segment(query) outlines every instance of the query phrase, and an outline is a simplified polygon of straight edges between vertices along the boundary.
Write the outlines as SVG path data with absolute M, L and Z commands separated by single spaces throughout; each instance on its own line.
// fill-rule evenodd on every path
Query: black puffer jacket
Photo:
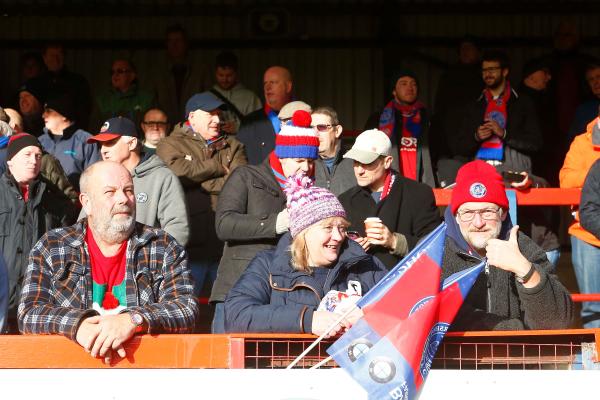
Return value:
M 569 293 L 556 276 L 548 272 L 552 268 L 543 250 L 524 234 L 518 233 L 518 242 L 520 251 L 534 266 L 540 275 L 541 281 L 536 287 L 527 288 L 516 282 L 514 274 L 490 265 L 487 273 L 481 273 L 465 300 L 452 325 L 452 330 L 460 331 L 471 330 L 510 330 L 533 329 L 564 329 L 570 327 L 573 319 L 573 304 Z M 445 217 L 448 228 L 443 261 L 443 280 L 456 272 L 464 270 L 481 262 L 479 255 L 469 248 L 461 233 L 457 223 L 449 208 L 447 207 Z M 512 225 L 509 216 L 503 223 L 499 237 L 507 241 Z

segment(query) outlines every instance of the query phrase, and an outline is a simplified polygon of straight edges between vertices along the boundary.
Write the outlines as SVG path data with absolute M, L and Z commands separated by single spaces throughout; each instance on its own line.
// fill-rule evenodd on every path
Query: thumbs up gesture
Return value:
M 519 226 L 517 225 L 510 230 L 509 240 L 493 239 L 489 240 L 486 247 L 486 255 L 489 264 L 504 270 L 515 273 L 518 276 L 523 276 L 528 272 L 531 267 L 531 263 L 524 257 L 520 251 L 517 238 L 518 234 Z

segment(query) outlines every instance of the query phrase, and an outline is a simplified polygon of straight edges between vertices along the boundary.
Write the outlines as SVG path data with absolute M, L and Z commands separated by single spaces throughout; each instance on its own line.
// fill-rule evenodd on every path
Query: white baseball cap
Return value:
M 372 129 L 363 132 L 359 135 L 357 137 L 352 147 L 343 157 L 355 160 L 363 164 L 369 164 L 375 161 L 378 157 L 391 155 L 391 142 L 388 136 L 382 131 L 376 129 Z

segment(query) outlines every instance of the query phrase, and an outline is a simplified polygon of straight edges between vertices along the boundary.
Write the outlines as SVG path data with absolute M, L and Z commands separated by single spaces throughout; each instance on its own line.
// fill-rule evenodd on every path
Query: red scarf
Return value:
M 287 179 L 284 174 L 279 158 L 276 156 L 273 150 L 269 155 L 269 163 L 276 180 L 281 188 L 281 189 L 285 188 L 286 181 Z
M 387 170 L 387 174 L 384 181 L 384 185 L 381 196 L 380 201 L 383 201 L 389 194 L 395 180 L 395 174 L 393 174 L 392 170 Z
M 417 180 L 418 141 L 422 128 L 422 117 L 421 112 L 425 107 L 423 103 L 419 101 L 409 105 L 405 104 L 401 104 L 392 99 L 386 106 L 380 117 L 379 128 L 391 138 L 395 133 L 396 111 L 402 115 L 402 120 L 401 135 L 396 134 L 399 147 L 400 171 L 404 176 L 414 180 Z
M 499 126 L 504 129 L 506 128 L 507 114 L 507 104 L 509 100 L 511 92 L 509 81 L 506 81 L 504 91 L 496 100 L 489 89 L 485 89 L 483 93 L 487 104 L 484 114 L 484 120 L 492 120 L 498 123 Z M 476 159 L 491 160 L 496 160 L 500 161 L 504 159 L 503 140 L 495 134 L 480 144 L 480 147 L 476 155 Z

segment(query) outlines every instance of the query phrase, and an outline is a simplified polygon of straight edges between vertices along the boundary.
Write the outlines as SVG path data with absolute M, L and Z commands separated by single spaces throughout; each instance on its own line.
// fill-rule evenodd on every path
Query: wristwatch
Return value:
M 144 317 L 140 314 L 136 312 L 128 312 L 129 315 L 132 323 L 136 326 L 135 332 L 137 333 L 142 332 L 144 323 Z
M 523 276 L 522 277 L 515 275 L 517 282 L 524 284 L 528 282 L 531 278 L 532 277 L 534 272 L 535 272 L 535 269 L 532 263 L 531 266 L 528 272 Z

